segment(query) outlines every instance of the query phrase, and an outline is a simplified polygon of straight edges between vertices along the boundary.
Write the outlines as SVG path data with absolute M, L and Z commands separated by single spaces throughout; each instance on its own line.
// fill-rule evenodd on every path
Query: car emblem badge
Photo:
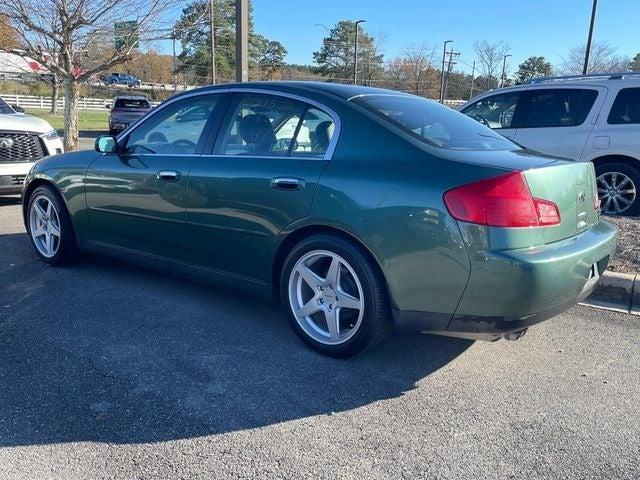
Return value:
M 584 203 L 586 199 L 586 195 L 585 192 L 581 192 L 578 194 L 578 198 L 579 202 Z
M 14 141 L 12 138 L 4 137 L 5 138 L 0 138 L 0 148 L 8 149 L 12 147 L 14 143 Z

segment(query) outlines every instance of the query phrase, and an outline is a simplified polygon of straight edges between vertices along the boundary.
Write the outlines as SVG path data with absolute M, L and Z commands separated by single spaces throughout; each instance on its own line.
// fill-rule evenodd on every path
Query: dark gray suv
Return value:
M 148 100 L 143 96 L 117 96 L 114 100 L 112 107 L 107 106 L 107 108 L 111 108 L 109 116 L 109 130 L 111 134 L 116 134 L 125 129 L 131 124 L 135 122 L 151 110 L 151 106 Z

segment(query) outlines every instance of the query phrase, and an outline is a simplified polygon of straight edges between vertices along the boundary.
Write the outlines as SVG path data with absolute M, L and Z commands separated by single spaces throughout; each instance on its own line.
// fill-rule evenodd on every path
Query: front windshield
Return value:
M 15 113 L 14 111 L 5 101 L 0 98 L 0 114 L 10 114 Z
M 450 108 L 430 100 L 419 97 L 406 95 L 392 95 L 375 94 L 358 96 L 352 99 L 353 102 L 375 113 L 415 137 L 431 145 L 443 148 L 461 150 L 518 150 L 519 146 L 472 119 Z

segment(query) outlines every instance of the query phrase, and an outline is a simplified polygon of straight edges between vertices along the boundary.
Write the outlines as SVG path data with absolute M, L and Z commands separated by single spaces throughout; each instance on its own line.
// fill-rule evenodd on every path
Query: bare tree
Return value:
M 617 54 L 617 49 L 607 42 L 600 42 L 592 44 L 589 61 L 588 72 L 593 74 L 598 73 L 607 73 L 622 72 L 630 70 L 632 65 L 632 61 L 629 57 L 623 56 Z M 583 69 L 586 45 L 570 48 L 566 56 L 562 58 L 560 69 L 562 73 L 570 75 L 575 74 L 581 74 Z
M 474 48 L 478 61 L 481 75 L 487 79 L 488 84 L 487 89 L 493 88 L 493 79 L 496 78 L 496 85 L 504 57 L 510 50 L 509 45 L 503 41 L 495 43 L 491 43 L 486 40 L 482 40 L 482 41 L 474 43 Z
M 151 40 L 161 31 L 157 29 L 159 16 L 177 0 L 4 0 L 0 5 L 0 14 L 11 20 L 10 26 L 19 38 L 20 48 L 4 48 L 9 52 L 35 59 L 62 81 L 65 87 L 64 144 L 66 150 L 77 150 L 78 138 L 78 111 L 79 85 L 97 74 L 133 58 L 139 39 Z M 115 39 L 115 23 L 126 20 L 134 21 L 128 25 L 125 41 L 116 50 L 114 41 L 105 49 L 105 38 Z
M 423 43 L 409 46 L 403 50 L 401 56 L 393 60 L 389 63 L 387 68 L 390 79 L 395 78 L 394 86 L 399 89 L 418 95 L 427 97 L 434 96 L 434 88 L 438 83 L 437 78 L 438 74 L 435 67 L 436 57 L 435 48 Z

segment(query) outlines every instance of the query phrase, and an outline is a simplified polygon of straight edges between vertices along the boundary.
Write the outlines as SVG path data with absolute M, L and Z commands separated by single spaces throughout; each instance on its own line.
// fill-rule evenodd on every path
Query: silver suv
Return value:
M 624 73 L 616 74 L 541 78 L 527 84 L 491 91 L 478 96 L 459 110 L 523 146 L 545 153 L 567 157 L 577 160 L 593 162 L 596 171 L 599 196 L 603 213 L 618 215 L 640 215 L 640 74 Z
M 63 152 L 63 145 L 57 133 L 49 123 L 39 118 L 16 111 L 0 98 L 0 195 L 20 193 L 25 177 L 35 162 L 48 155 L 55 155 Z

